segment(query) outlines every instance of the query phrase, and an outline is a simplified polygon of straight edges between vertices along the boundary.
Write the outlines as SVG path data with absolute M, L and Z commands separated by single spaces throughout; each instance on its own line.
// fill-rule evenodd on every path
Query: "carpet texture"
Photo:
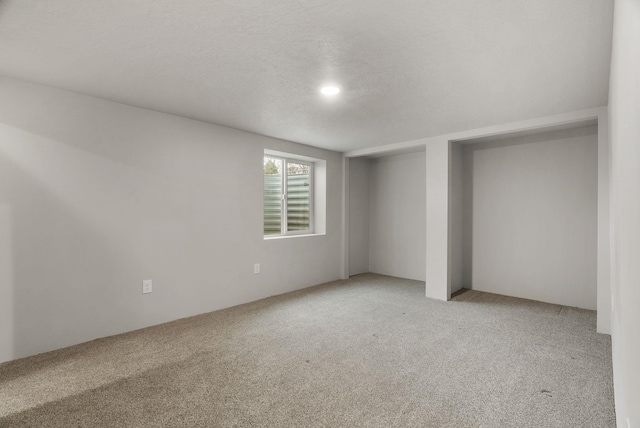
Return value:
M 448 303 L 424 298 L 424 283 L 364 273 L 355 277 L 231 308 L 95 341 L 0 365 L 0 427 L 281 427 L 587 427 L 615 427 L 610 337 L 596 333 L 596 312 L 473 291 L 461 293 Z

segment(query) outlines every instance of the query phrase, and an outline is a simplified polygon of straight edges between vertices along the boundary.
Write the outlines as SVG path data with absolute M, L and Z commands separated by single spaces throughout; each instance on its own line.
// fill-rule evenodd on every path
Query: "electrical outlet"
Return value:
M 147 294 L 152 292 L 152 280 L 143 280 L 142 285 L 142 292 L 143 294 Z
M 254 274 L 259 274 L 260 272 L 260 265 L 261 264 L 257 263 L 255 264 L 254 265 Z

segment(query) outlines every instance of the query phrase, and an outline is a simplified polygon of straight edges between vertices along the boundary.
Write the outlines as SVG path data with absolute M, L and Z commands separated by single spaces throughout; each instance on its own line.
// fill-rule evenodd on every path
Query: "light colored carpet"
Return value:
M 615 426 L 613 400 L 610 337 L 595 333 L 596 312 L 471 291 L 460 294 L 454 301 L 442 302 L 424 298 L 424 283 L 364 273 L 353 278 L 88 343 L 0 365 L 0 427 L 213 427 L 248 426 L 290 427 L 320 426 L 335 427 L 604 427 Z

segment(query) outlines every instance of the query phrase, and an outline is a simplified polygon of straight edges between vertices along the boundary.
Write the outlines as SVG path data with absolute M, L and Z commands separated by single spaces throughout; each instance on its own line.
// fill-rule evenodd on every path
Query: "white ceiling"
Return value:
M 0 0 L 0 75 L 16 78 L 333 150 L 346 151 L 607 105 L 612 25 L 613 0 L 158 0 Z M 331 100 L 318 94 L 318 86 L 331 81 L 342 87 L 342 94 Z

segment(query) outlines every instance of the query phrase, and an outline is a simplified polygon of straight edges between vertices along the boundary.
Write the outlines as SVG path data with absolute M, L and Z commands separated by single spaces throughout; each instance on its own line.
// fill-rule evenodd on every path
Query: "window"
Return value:
M 264 190 L 263 194 L 264 200 L 263 210 L 264 216 L 264 237 L 313 233 L 313 184 L 314 162 L 278 156 L 265 153 L 263 164 L 264 170 Z

